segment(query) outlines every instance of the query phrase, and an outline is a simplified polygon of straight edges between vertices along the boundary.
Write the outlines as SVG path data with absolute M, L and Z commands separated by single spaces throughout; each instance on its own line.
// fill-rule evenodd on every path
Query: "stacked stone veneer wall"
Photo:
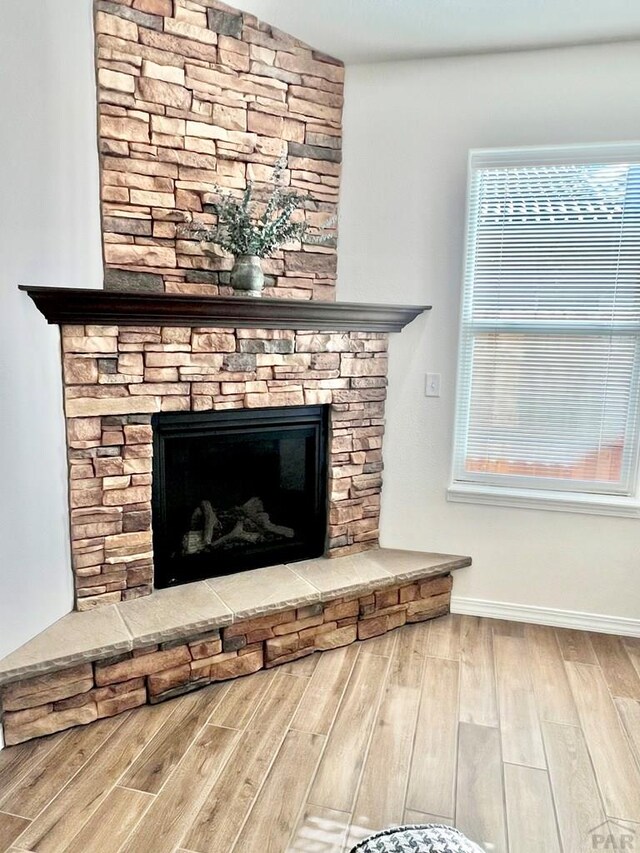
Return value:
M 227 292 L 231 259 L 204 255 L 202 246 L 185 232 L 185 222 L 214 222 L 211 205 L 217 186 L 241 193 L 250 179 L 261 192 L 279 155 L 289 154 L 284 183 L 293 190 L 314 196 L 303 214 L 313 226 L 327 221 L 336 212 L 339 192 L 344 68 L 340 62 L 318 53 L 297 40 L 215 0 L 95 0 L 96 49 L 105 283 L 110 288 L 163 290 L 215 294 Z M 268 294 L 306 299 L 334 299 L 336 268 L 336 243 L 325 246 L 291 246 L 264 262 Z
M 361 551 L 377 545 L 380 507 L 384 402 L 386 394 L 387 334 L 378 333 L 326 333 L 278 330 L 103 326 L 62 326 L 63 370 L 68 448 L 72 552 L 77 609 L 82 610 L 150 594 L 153 584 L 151 497 L 152 479 L 152 413 L 164 411 L 197 411 L 330 404 L 328 555 L 333 556 Z
M 381 635 L 404 624 L 427 620 L 448 613 L 452 580 L 450 574 L 351 598 L 339 598 L 325 604 L 317 603 L 236 623 L 219 631 L 143 648 L 109 660 L 84 663 L 52 673 L 7 685 L 1 695 L 5 743 L 10 745 L 121 713 L 149 703 L 153 704 L 216 682 L 248 674 L 301 658 L 317 651 L 327 650 Z

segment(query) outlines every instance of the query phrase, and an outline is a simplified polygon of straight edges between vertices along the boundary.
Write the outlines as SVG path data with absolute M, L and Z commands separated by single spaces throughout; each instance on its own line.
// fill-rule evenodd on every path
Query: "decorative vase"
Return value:
M 234 265 L 231 272 L 230 281 L 233 288 L 240 295 L 252 297 L 261 297 L 264 285 L 264 275 L 259 257 L 254 255 L 240 255 L 235 258 Z

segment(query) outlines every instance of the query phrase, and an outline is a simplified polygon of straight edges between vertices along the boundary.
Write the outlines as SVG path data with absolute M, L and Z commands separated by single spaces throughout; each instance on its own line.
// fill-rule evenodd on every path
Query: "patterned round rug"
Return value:
M 472 842 L 456 829 L 445 825 L 431 824 L 427 825 L 412 825 L 396 827 L 380 832 L 361 842 L 351 849 L 351 853 L 483 853 L 480 847 Z

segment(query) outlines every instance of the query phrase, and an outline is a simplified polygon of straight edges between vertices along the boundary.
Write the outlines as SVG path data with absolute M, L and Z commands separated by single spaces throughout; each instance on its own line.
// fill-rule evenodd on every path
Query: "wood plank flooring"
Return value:
M 596 850 L 640 850 L 640 641 L 473 617 L 450 616 L 204 690 L 181 698 L 0 752 L 0 851 L 52 853 L 347 853 L 352 845 L 381 828 L 405 822 L 436 822 L 455 825 L 491 853 L 584 853 Z

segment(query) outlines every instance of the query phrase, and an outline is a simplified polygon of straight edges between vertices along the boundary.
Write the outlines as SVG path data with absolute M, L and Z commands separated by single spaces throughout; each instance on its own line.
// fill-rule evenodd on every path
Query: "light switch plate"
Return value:
M 430 397 L 440 397 L 441 381 L 441 374 L 430 373 L 426 375 L 425 392 L 425 396 Z

